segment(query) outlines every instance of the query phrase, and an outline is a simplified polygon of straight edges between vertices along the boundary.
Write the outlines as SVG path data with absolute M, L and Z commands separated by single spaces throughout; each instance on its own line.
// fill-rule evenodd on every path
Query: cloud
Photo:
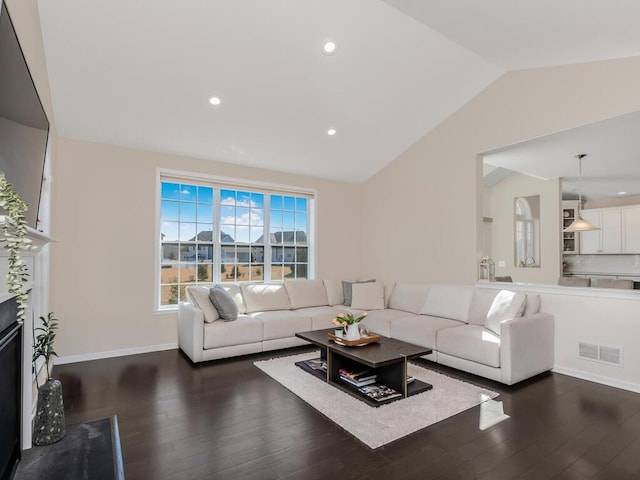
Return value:
M 260 206 L 252 200 L 246 199 L 240 201 L 236 201 L 235 197 L 229 196 L 221 199 L 221 205 L 226 205 L 244 207 L 253 207 L 255 208 Z
M 221 218 L 221 223 L 226 224 L 243 226 L 254 225 L 258 225 L 263 223 L 263 217 L 254 211 L 243 214 L 239 216 L 229 216 Z

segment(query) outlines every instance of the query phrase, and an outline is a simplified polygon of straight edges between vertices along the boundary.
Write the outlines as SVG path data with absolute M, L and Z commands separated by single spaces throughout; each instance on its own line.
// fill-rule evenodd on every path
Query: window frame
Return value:
M 156 170 L 155 208 L 154 275 L 154 304 L 153 309 L 154 313 L 173 312 L 177 310 L 179 304 L 171 305 L 161 305 L 161 285 L 160 277 L 162 262 L 162 243 L 161 239 L 162 223 L 161 219 L 162 209 L 162 182 L 203 183 L 214 188 L 213 197 L 213 232 L 213 277 L 211 283 L 215 284 L 221 281 L 220 265 L 221 261 L 222 243 L 219 237 L 221 208 L 220 191 L 226 189 L 254 192 L 264 194 L 264 229 L 265 233 L 263 279 L 258 283 L 283 283 L 267 276 L 267 262 L 269 266 L 269 273 L 271 268 L 272 245 L 269 240 L 270 228 L 270 201 L 271 195 L 283 195 L 307 198 L 307 279 L 315 279 L 316 263 L 316 223 L 317 193 L 316 189 L 229 177 L 171 169 L 160 168 Z M 235 280 L 228 283 L 256 283 L 256 282 Z

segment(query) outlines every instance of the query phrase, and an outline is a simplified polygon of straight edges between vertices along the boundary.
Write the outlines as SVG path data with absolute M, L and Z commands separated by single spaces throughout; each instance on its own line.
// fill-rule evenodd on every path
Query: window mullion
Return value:
M 264 280 L 267 284 L 271 282 L 271 261 L 272 255 L 271 251 L 270 232 L 271 231 L 270 224 L 270 194 L 265 194 L 264 203 L 264 251 Z
M 221 257 L 222 253 L 221 244 L 221 236 L 220 232 L 221 226 L 220 217 L 221 211 L 220 202 L 221 197 L 219 188 L 215 188 L 213 196 L 213 225 L 212 238 L 214 246 L 214 270 L 213 279 L 216 284 L 222 283 L 221 274 L 222 259 Z

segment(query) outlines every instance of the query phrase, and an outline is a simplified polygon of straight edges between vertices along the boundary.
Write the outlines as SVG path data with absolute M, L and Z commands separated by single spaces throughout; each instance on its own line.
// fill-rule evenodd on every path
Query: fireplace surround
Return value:
M 13 297 L 0 304 L 0 433 L 0 480 L 7 480 L 11 478 L 21 456 L 22 404 L 22 373 L 23 369 L 22 336 L 22 326 L 17 321 L 17 301 Z

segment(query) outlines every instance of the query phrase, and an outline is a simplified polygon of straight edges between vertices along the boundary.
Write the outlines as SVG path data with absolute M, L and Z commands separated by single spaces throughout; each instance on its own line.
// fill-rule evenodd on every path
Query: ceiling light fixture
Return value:
M 582 218 L 582 159 L 588 155 L 585 154 L 575 155 L 579 162 L 578 194 L 579 197 L 578 202 L 576 218 L 567 228 L 562 231 L 566 232 L 576 232 L 600 230 L 600 229 Z
M 617 193 L 620 195 L 625 195 L 628 193 L 625 191 L 621 191 Z
M 217 106 L 221 104 L 221 100 L 220 98 L 216 96 L 213 96 L 209 98 L 209 103 L 212 105 Z
M 336 129 L 332 128 L 327 131 L 327 135 L 332 136 L 333 136 L 337 133 Z
M 323 45 L 322 49 L 322 53 L 326 55 L 332 55 L 336 53 L 337 48 L 337 44 L 333 41 L 326 41 Z

